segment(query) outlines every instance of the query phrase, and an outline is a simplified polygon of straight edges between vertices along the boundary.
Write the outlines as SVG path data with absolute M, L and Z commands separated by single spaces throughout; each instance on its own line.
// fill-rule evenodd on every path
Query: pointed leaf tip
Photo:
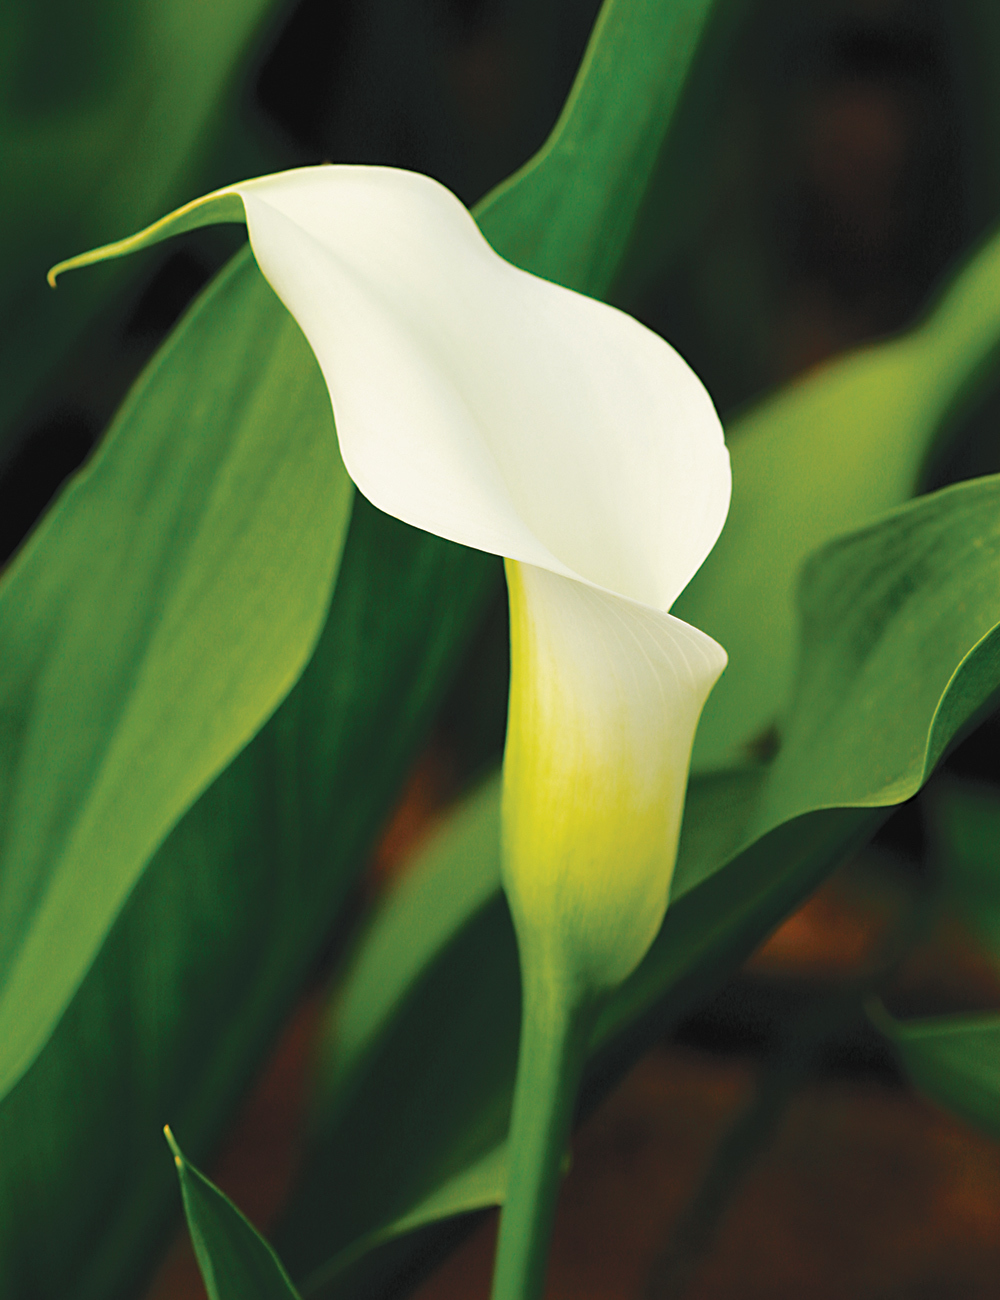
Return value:
M 165 1125 L 164 1134 L 174 1153 L 184 1208 L 192 1243 L 209 1300 L 301 1300 L 275 1251 L 223 1192 L 183 1156 L 169 1127 Z
M 47 281 L 54 289 L 58 277 L 65 272 L 124 256 L 151 246 L 173 236 L 208 225 L 228 223 L 244 223 L 245 213 L 242 198 L 230 188 L 193 200 L 135 234 L 63 260 L 52 266 L 47 273 Z
M 180 1169 L 183 1164 L 183 1158 L 178 1145 L 175 1139 L 169 1124 L 163 1126 L 163 1133 L 173 1155 L 175 1165 Z

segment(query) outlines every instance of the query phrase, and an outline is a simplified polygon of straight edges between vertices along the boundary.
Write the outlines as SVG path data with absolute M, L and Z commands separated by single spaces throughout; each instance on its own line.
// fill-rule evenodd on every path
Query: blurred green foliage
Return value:
M 240 119 L 247 78 L 270 26 L 287 9 L 284 0 L 241 0 L 208 6 L 181 0 L 163 3 L 125 3 L 115 0 L 80 5 L 61 0 L 12 0 L 0 13 L 0 146 L 7 196 L 0 218 L 0 237 L 7 252 L 0 278 L 0 461 L 9 456 L 19 419 L 40 400 L 40 387 L 55 382 L 54 369 L 122 280 L 113 276 L 78 284 L 57 303 L 46 291 L 42 277 L 55 259 L 146 223 L 168 207 L 256 157 Z

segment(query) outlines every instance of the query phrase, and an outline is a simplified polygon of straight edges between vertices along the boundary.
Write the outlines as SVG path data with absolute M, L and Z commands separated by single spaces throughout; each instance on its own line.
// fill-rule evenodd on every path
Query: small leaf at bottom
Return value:
M 170 1130 L 167 1126 L 164 1132 L 173 1153 L 180 1183 L 187 1222 L 204 1283 L 210 1300 L 300 1300 L 276 1253 L 239 1210 L 221 1191 L 184 1158 Z

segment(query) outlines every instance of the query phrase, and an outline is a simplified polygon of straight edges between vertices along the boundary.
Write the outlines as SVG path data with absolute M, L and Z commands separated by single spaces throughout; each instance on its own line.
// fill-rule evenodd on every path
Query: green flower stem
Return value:
M 526 962 L 522 945 L 523 1007 L 519 1058 L 508 1149 L 509 1166 L 507 1195 L 501 1217 L 492 1300 L 537 1300 L 543 1293 L 551 1232 L 579 1083 L 598 1004 L 592 993 L 573 988 L 553 970 Z

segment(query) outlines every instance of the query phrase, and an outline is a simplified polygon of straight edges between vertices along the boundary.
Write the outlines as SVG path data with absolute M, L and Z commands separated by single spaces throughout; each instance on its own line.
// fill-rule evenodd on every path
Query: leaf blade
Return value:
M 1000 1013 L 940 1017 L 924 1020 L 900 1021 L 890 1016 L 879 1003 L 868 1008 L 873 1022 L 895 1045 L 905 1068 L 916 1087 L 932 1100 L 986 1133 L 995 1140 L 1000 1140 Z
M 675 115 L 700 40 L 717 0 L 682 0 L 667 6 L 652 0 L 605 0 L 570 94 L 557 123 L 541 150 L 481 203 L 475 212 L 485 235 L 505 257 L 524 269 L 593 296 L 605 297 L 619 270 L 659 153 Z
M 287 317 L 277 313 L 257 270 L 244 256 L 195 309 L 132 396 L 93 464 L 66 491 L 6 575 L 0 593 L 0 622 L 6 649 L 0 680 L 5 705 L 0 858 L 6 877 L 2 902 L 0 1095 L 8 1091 L 33 1061 L 76 988 L 139 873 L 169 829 L 268 717 L 303 670 L 321 629 L 346 534 L 352 491 L 336 450 L 331 417 L 316 401 L 315 372 L 303 389 L 287 383 L 306 346 Z M 284 416 L 294 434 L 283 443 L 271 434 Z M 180 446 L 172 433 L 181 408 L 188 418 Z M 88 666 L 86 695 L 74 693 L 81 663 Z M 293 579 L 284 572 L 314 537 Z M 227 402 L 233 414 L 231 429 L 217 421 Z M 214 329 L 220 315 L 234 323 L 226 332 Z
M 798 582 L 805 557 L 840 534 L 859 529 L 915 494 L 928 457 L 949 433 L 957 409 L 977 396 L 989 379 L 1000 344 L 1000 298 L 995 289 L 1000 258 L 1000 235 L 995 235 L 960 269 L 927 319 L 902 336 L 836 359 L 769 397 L 731 424 L 728 437 L 733 469 L 733 496 L 728 520 L 718 543 L 673 610 L 718 640 L 730 654 L 729 668 L 707 703 L 694 749 L 693 770 L 711 770 L 748 760 L 748 746 L 787 713 L 794 684 Z
M 163 1131 L 173 1154 L 189 1230 L 204 1283 L 210 1300 L 299 1300 L 298 1294 L 274 1250 L 230 1200 L 195 1167 L 186 1161 L 168 1125 Z

